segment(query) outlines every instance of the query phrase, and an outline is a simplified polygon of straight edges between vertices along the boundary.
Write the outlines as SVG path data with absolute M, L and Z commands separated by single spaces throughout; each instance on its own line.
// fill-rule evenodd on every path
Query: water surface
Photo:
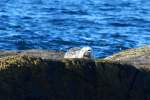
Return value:
M 1 0 L 0 5 L 0 50 L 14 50 L 37 49 L 60 50 L 65 51 L 71 47 L 86 46 L 91 46 L 94 50 L 96 57 L 104 57 L 120 51 L 120 50 L 124 50 L 129 48 L 133 48 L 145 45 L 150 43 L 150 0 L 110 0 L 112 1 L 104 0 Z

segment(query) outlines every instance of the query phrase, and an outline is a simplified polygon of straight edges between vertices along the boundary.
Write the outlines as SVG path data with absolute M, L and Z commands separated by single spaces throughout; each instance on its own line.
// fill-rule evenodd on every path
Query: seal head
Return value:
M 84 47 L 82 48 L 72 48 L 68 50 L 69 51 L 65 53 L 64 58 L 92 58 L 93 54 L 92 56 L 92 48 L 90 47 Z

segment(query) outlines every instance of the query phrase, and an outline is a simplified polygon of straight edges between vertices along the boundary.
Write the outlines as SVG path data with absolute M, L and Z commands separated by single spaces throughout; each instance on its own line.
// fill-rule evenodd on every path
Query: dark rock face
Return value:
M 16 57 L 4 58 L 0 58 L 0 100 L 150 100 L 150 71 L 148 67 L 144 68 L 145 67 L 136 68 L 135 66 L 122 63 L 107 61 L 96 61 L 85 59 L 76 59 L 48 60 L 39 58 L 24 56 L 14 56 Z
M 145 70 L 139 69 L 137 69 L 133 66 L 129 65 L 125 65 L 119 64 L 121 65 L 112 64 L 114 65 L 105 63 L 104 64 L 100 63 L 99 67 L 98 74 L 99 78 L 97 79 L 100 80 L 96 83 L 98 83 L 99 93 L 98 91 L 99 100 L 147 100 L 148 96 L 150 96 L 150 94 L 149 93 L 145 94 L 146 89 L 150 88 L 150 86 L 148 85 L 150 81 L 150 72 Z
M 94 91 L 96 88 L 96 72 L 95 63 L 89 60 L 84 62 L 84 60 L 65 61 L 43 60 L 39 58 L 35 58 L 23 56 L 24 57 L 20 57 L 14 58 L 16 57 L 5 59 L 1 59 L 0 63 L 1 67 L 0 76 L 0 99 L 3 100 L 55 100 L 83 100 L 94 99 L 96 100 L 96 91 Z M 89 67 L 85 66 L 89 64 Z

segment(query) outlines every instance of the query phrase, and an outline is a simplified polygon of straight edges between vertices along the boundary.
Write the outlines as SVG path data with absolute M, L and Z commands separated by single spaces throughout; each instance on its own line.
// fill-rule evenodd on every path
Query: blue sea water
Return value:
M 13 50 L 36 49 L 61 50 L 65 51 L 71 47 L 86 46 L 91 46 L 94 50 L 94 54 L 98 57 L 104 57 L 120 51 L 125 49 L 138 47 L 143 45 L 150 44 L 150 0 L 0 0 L 0 50 Z

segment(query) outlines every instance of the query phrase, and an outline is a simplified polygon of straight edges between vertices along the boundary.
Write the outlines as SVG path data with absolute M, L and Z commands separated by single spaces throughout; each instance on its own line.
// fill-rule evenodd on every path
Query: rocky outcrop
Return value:
M 150 100 L 150 73 L 149 62 L 146 66 L 139 63 L 138 57 L 142 57 L 139 55 L 137 56 L 135 55 L 131 57 L 125 57 L 121 56 L 121 60 L 118 55 L 120 55 L 121 53 L 108 57 L 104 59 L 90 60 L 92 59 L 43 59 L 39 57 L 23 55 L 12 56 L 0 58 L 0 100 Z M 136 64 L 131 61 L 133 57 Z M 142 56 L 147 56 L 149 55 L 142 54 Z M 130 52 L 135 53 L 131 51 L 136 49 L 133 48 Z
M 141 68 L 150 68 L 150 47 L 149 45 L 141 48 L 138 48 L 126 50 L 121 52 L 105 58 L 105 60 L 108 60 L 116 62 L 122 62 L 126 63 L 131 64 L 138 68 L 140 67 Z
M 89 99 L 96 99 L 97 97 L 97 80 L 96 67 L 94 61 L 88 60 L 80 60 L 76 59 L 72 60 L 44 60 L 40 58 L 31 57 L 25 56 L 15 56 L 17 57 L 13 57 L 0 59 L 0 99 L 3 100 L 56 100 L 80 100 L 88 98 Z
M 64 56 L 64 52 L 62 51 L 48 50 L 33 49 L 29 50 L 25 50 L 11 51 L 1 50 L 0 53 L 0 58 L 4 57 L 17 56 L 15 55 L 23 56 L 24 55 L 32 57 L 39 57 L 43 59 L 62 59 Z

